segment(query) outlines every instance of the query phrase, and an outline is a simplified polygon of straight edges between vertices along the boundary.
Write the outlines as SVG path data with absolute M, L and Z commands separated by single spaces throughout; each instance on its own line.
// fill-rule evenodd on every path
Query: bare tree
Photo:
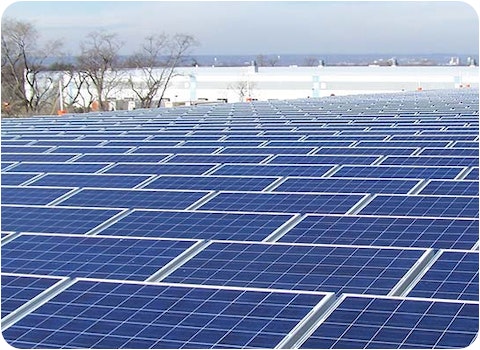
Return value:
M 46 60 L 59 54 L 62 44 L 58 41 L 49 42 L 43 47 L 39 47 L 37 30 L 32 24 L 9 18 L 3 18 L 1 38 L 2 45 L 1 54 L 2 100 L 2 111 L 13 114 L 34 113 L 51 109 L 56 91 L 54 84 L 54 78 L 48 75 L 46 67 Z
M 122 44 L 117 38 L 116 34 L 96 32 L 88 34 L 86 40 L 81 43 L 81 52 L 78 58 L 78 69 L 86 75 L 92 83 L 95 88 L 100 110 L 108 110 L 108 99 L 114 89 L 118 86 L 121 76 L 119 51 Z
M 304 58 L 304 65 L 309 67 L 318 66 L 319 64 L 319 60 L 315 57 L 312 56 L 308 56 Z
M 256 88 L 256 83 L 250 81 L 246 79 L 247 80 L 241 80 L 231 84 L 228 87 L 228 89 L 232 90 L 238 95 L 239 101 L 243 102 L 252 97 L 253 90 Z
M 179 65 L 183 63 L 189 50 L 196 44 L 195 40 L 191 35 L 183 34 L 178 34 L 171 37 L 165 34 L 158 34 L 146 37 L 139 51 L 132 56 L 128 62 L 129 66 L 136 68 L 130 75 L 128 81 L 130 86 L 136 97 L 140 100 L 142 108 L 148 108 L 153 107 L 154 100 L 158 98 L 157 106 L 160 106 L 171 79 L 175 74 L 175 70 Z

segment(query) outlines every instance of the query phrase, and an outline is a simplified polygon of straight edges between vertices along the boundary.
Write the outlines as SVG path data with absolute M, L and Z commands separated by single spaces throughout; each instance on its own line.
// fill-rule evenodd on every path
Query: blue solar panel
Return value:
M 431 217 L 443 217 L 454 218 L 458 217 L 471 218 L 478 218 L 479 210 L 479 201 L 477 197 L 453 197 L 431 196 L 396 196 L 378 195 L 364 208 L 359 212 L 362 214 L 383 215 L 406 216 L 411 216 L 420 217 L 424 216 Z
M 278 155 L 269 162 L 271 164 L 340 164 L 365 165 L 372 164 L 379 157 L 372 156 L 368 156 L 358 155 L 354 156 L 342 155 L 307 155 L 303 156 L 291 155 Z
M 477 335 L 478 327 L 478 304 L 429 300 L 391 299 L 357 296 L 348 296 L 341 303 L 300 347 L 309 349 L 348 348 L 405 348 L 409 349 L 420 348 L 463 348 L 471 344 Z
M 156 163 L 160 162 L 166 158 L 169 154 L 151 154 L 147 155 L 139 154 L 84 154 L 79 158 L 74 161 L 77 162 L 109 162 L 114 163 L 123 162 L 146 163 Z
M 314 153 L 317 154 L 327 154 L 350 155 L 374 155 L 378 156 L 383 155 L 409 155 L 416 151 L 416 148 L 411 148 L 403 147 L 405 148 L 383 147 L 359 147 L 322 147 Z
M 211 169 L 216 164 L 130 164 L 122 164 L 120 163 L 109 169 L 105 171 L 105 173 L 126 174 L 157 174 L 162 175 L 166 174 L 181 175 L 200 175 Z
M 2 145 L 1 150 L 2 153 L 43 153 L 47 151 L 53 147 L 31 146 L 6 146 Z M 67 153 L 76 153 L 74 152 L 64 152 Z
M 237 213 L 211 212 L 160 211 L 148 211 L 136 210 L 103 230 L 98 234 L 105 235 L 138 236 L 149 237 L 206 239 L 245 240 L 260 241 L 264 239 L 292 217 L 291 215 L 275 214 Z
M 101 141 L 97 141 L 75 140 L 37 140 L 34 144 L 35 146 L 39 145 L 44 146 L 72 146 L 77 147 L 86 146 L 88 147 L 97 146 L 103 142 Z
M 333 167 L 332 165 L 270 165 L 266 164 L 258 165 L 232 164 L 225 164 L 212 173 L 216 175 L 230 175 L 253 176 L 321 176 Z
M 17 163 L 13 161 L 11 162 L 4 162 L 2 159 L 1 164 L 1 169 L 2 171 L 7 168 Z M 3 154 L 2 157 L 3 159 Z
M 211 199 L 200 207 L 203 210 L 219 210 L 242 211 L 282 212 L 287 213 L 345 213 L 363 197 L 362 195 L 321 194 L 280 193 L 252 193 L 243 192 L 229 193 L 221 192 L 220 194 Z
M 260 191 L 262 190 L 277 179 L 272 177 L 268 178 L 254 177 L 237 177 L 215 176 L 162 176 L 151 182 L 144 188 L 161 189 L 177 189 L 200 190 L 223 190 L 246 191 Z
M 56 187 L 65 186 L 84 187 L 101 188 L 133 188 L 151 177 L 144 175 L 123 175 L 103 174 L 99 175 L 87 174 L 48 174 L 33 182 L 32 185 L 37 186 L 58 186 Z
M 218 147 L 186 147 L 180 146 L 182 147 L 140 147 L 134 150 L 131 154 L 157 154 L 161 153 L 165 154 L 169 153 L 174 154 L 211 154 L 217 150 L 218 150 Z
M 474 167 L 466 176 L 464 179 L 465 180 L 479 180 L 479 169 L 478 167 Z
M 27 153 L 11 153 L 7 154 L 2 152 L 2 161 L 9 162 L 65 162 L 75 157 L 78 154 L 55 154 L 47 153 L 43 154 Z
M 479 196 L 479 185 L 478 181 L 451 181 L 431 180 L 420 192 L 420 194 L 425 195 L 442 195 L 465 196 Z
M 301 147 L 300 143 L 299 145 L 292 147 L 258 147 L 227 147 L 218 154 L 261 154 L 265 155 L 276 154 L 306 154 L 314 150 L 314 147 Z
M 34 172 L 57 173 L 94 173 L 102 169 L 108 165 L 108 163 L 20 163 L 11 171 L 26 172 Z
M 252 147 L 256 147 L 262 144 L 264 142 L 262 141 L 230 141 L 226 140 L 224 141 L 186 141 L 183 146 L 188 147 L 201 147 L 205 146 L 210 147 L 229 147 L 234 146 Z
M 478 240 L 479 224 L 478 220 L 452 219 L 401 218 L 387 217 L 361 216 L 330 216 L 308 215 L 284 235 L 280 238 L 281 242 L 324 244 L 341 245 L 362 245 L 435 248 L 440 249 L 472 249 Z
M 184 209 L 192 204 L 207 194 L 207 192 L 166 191 L 156 190 L 141 190 L 89 189 L 83 189 L 83 190 L 61 202 L 59 205 L 64 206 L 108 207 L 117 208 L 146 208 L 169 209 Z
M 411 165 L 422 166 L 472 166 L 478 165 L 478 157 L 462 157 L 426 156 L 414 156 L 408 157 L 394 156 L 390 156 L 382 161 L 381 165 L 403 165 L 407 166 Z
M 170 163 L 195 163 L 199 164 L 212 163 L 259 163 L 269 157 L 265 155 L 226 155 L 216 154 L 214 155 L 176 155 L 172 158 L 167 161 Z
M 419 153 L 420 156 L 435 156 L 458 157 L 478 157 L 478 153 L 479 153 L 478 149 L 470 148 L 426 148 Z
M 342 179 L 332 178 L 318 179 L 296 178 L 290 178 L 275 188 L 275 191 L 292 192 L 327 192 L 350 193 L 376 193 L 399 194 L 406 194 L 419 182 L 415 180 L 400 180 L 378 179 Z
M 134 148 L 132 147 L 109 147 L 105 146 L 93 147 L 73 147 L 61 146 L 56 148 L 51 152 L 56 154 L 61 153 L 68 153 L 87 154 L 85 153 L 94 154 L 122 154 Z
M 331 177 L 358 177 L 389 178 L 413 178 L 420 179 L 418 178 L 435 179 L 453 179 L 464 169 L 460 167 L 428 167 L 398 166 L 343 166 L 335 172 Z
M 52 278 L 1 274 L 1 317 L 3 318 L 34 298 L 59 281 L 59 278 Z
M 106 143 L 107 146 L 126 146 L 130 147 L 145 146 L 159 146 L 168 147 L 177 145 L 180 142 L 174 141 L 165 141 L 161 140 L 153 141 L 125 140 L 121 141 L 111 140 Z
M 18 204 L 45 205 L 67 193 L 73 189 L 71 188 L 54 188 L 30 187 L 1 187 L 1 200 L 2 204 Z
M 9 186 L 20 185 L 26 181 L 27 181 L 39 175 L 39 173 L 25 173 L 9 172 L 11 173 L 6 172 L 1 174 L 1 184 L 5 186 L 7 185 Z
M 361 141 L 356 144 L 356 147 L 421 147 L 419 148 L 428 147 L 445 147 L 449 145 L 450 141 L 423 141 L 407 140 L 405 141 Z
M 178 255 L 190 247 L 196 241 L 188 240 L 178 241 L 170 240 L 98 237 L 94 236 L 37 235 L 23 234 L 2 246 L 2 271 L 13 273 L 47 275 L 75 277 L 105 278 L 142 281 L 149 277 Z
M 308 312 L 323 299 L 323 295 L 273 292 L 196 288 L 176 286 L 133 284 L 107 282 L 79 281 L 3 332 L 3 336 L 12 346 L 29 348 L 41 343 L 43 347 L 68 348 L 218 348 L 269 348 L 280 342 Z M 49 315 L 47 320 L 43 315 Z
M 207 247 L 163 280 L 167 282 L 269 288 L 319 291 L 341 293 L 354 293 L 387 294 L 425 251 L 421 250 L 383 249 L 344 247 L 338 247 L 273 244 L 258 244 L 215 242 Z
M 120 210 L 104 209 L 70 208 L 48 207 L 20 206 L 9 206 L 3 204 L 1 210 L 2 221 L 1 226 L 4 231 L 34 232 L 57 233 L 80 234 L 84 234 L 121 212 Z
M 478 252 L 458 251 L 443 251 L 441 255 L 427 271 L 408 294 L 408 296 L 441 299 L 449 299 L 479 301 L 479 283 L 478 279 L 479 269 L 479 259 Z
M 270 147 L 323 147 L 332 146 L 343 147 L 347 147 L 351 145 L 353 141 L 337 141 L 333 140 L 315 141 L 277 141 L 273 140 L 268 142 L 267 146 Z

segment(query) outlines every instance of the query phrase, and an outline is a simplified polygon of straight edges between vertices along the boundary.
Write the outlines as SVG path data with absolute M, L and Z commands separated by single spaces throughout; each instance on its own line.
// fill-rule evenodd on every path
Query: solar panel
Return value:
M 146 163 L 159 163 L 165 159 L 170 155 L 166 154 L 147 154 L 149 155 L 141 154 L 82 154 L 80 158 L 75 159 L 75 162 L 111 162 L 116 163 L 123 162 Z
M 216 154 L 214 155 L 176 155 L 172 158 L 167 161 L 170 163 L 196 163 L 198 164 L 213 163 L 259 163 L 263 161 L 269 157 L 265 155 L 228 155 Z
M 324 175 L 328 170 L 333 169 L 333 165 L 274 165 L 268 164 L 262 165 L 230 164 L 225 164 L 218 168 L 211 174 L 220 175 L 254 176 L 312 176 L 312 177 Z
M 478 252 L 460 251 L 442 251 L 440 256 L 413 287 L 407 296 L 441 299 L 449 299 L 479 301 L 478 263 L 479 257 Z
M 296 178 L 289 178 L 274 189 L 275 191 L 292 192 L 327 192 L 350 193 L 368 193 L 407 194 L 414 186 L 418 184 L 418 181 L 414 180 L 365 179 L 355 179 L 333 178 L 316 179 Z
M 205 210 L 255 211 L 270 212 L 297 213 L 303 213 L 307 212 L 318 213 L 345 213 L 364 196 L 360 195 L 324 194 L 288 193 L 236 192 L 222 192 L 201 206 L 200 209 Z
M 478 241 L 479 224 L 478 220 L 470 219 L 460 219 L 391 217 L 366 216 L 314 215 L 309 214 L 278 240 L 282 242 L 345 245 L 360 245 L 433 248 L 440 249 L 472 249 Z
M 436 156 L 457 157 L 478 157 L 478 149 L 470 148 L 425 148 L 418 154 L 421 156 Z
M 216 165 L 214 164 L 164 164 L 132 163 L 124 163 L 126 164 L 118 163 L 110 169 L 105 170 L 105 173 L 120 174 L 159 174 L 196 175 L 200 175 L 208 171 Z
M 57 173 L 94 173 L 106 167 L 110 163 L 39 163 L 35 163 L 23 162 L 19 164 L 12 171 L 19 172 L 34 172 Z
M 1 176 L 1 184 L 11 186 L 20 185 L 25 182 L 32 179 L 40 174 L 38 173 L 31 173 L 15 172 L 11 172 L 9 173 L 2 173 Z
M 409 157 L 395 156 L 390 156 L 382 161 L 381 165 L 400 165 L 435 166 L 473 166 L 478 165 L 478 157 L 457 157 L 435 156 L 413 156 Z
M 260 154 L 264 155 L 277 154 L 307 154 L 313 151 L 315 147 L 301 147 L 300 143 L 299 145 L 286 148 L 284 147 L 272 147 L 268 146 L 264 147 L 227 147 L 221 150 L 219 154 Z
M 291 215 L 277 214 L 237 213 L 188 211 L 157 211 L 136 210 L 98 233 L 102 235 L 112 235 L 150 237 L 177 238 L 208 239 L 229 239 L 249 241 L 260 241 L 264 239 L 293 217 Z
M 77 206 L 115 208 L 146 208 L 169 209 L 185 209 L 189 206 L 205 196 L 208 192 L 167 191 L 157 190 L 134 190 L 112 189 L 82 189 L 81 191 L 66 199 L 56 205 L 67 206 Z
M 370 177 L 377 178 L 413 178 L 417 179 L 421 178 L 432 179 L 453 179 L 464 169 L 461 167 L 431 167 L 409 166 L 350 166 L 344 165 L 335 172 L 331 177 L 359 177 L 366 178 Z
M 150 176 L 140 175 L 123 175 L 103 174 L 99 175 L 87 174 L 48 174 L 31 183 L 35 186 L 55 186 L 59 187 L 64 186 L 85 187 L 106 188 L 104 187 L 115 188 L 133 188 L 143 182 L 150 178 Z
M 448 348 L 467 347 L 475 339 L 478 329 L 478 304 L 440 301 L 391 298 L 392 299 L 364 296 L 346 296 L 330 315 L 315 330 L 300 347 L 307 349 L 343 348 Z
M 23 234 L 2 246 L 2 272 L 60 276 L 71 277 L 84 277 L 110 279 L 134 280 L 141 281 L 147 279 L 174 258 L 192 246 L 196 242 L 192 240 L 171 240 L 101 237 L 91 236 L 45 235 Z
M 478 218 L 479 210 L 479 204 L 478 197 L 453 197 L 431 196 L 409 196 L 395 195 L 397 196 L 378 195 L 360 211 L 361 214 L 382 215 L 407 216 L 443 217 L 454 218 L 460 217 L 469 218 Z
M 473 167 L 469 173 L 465 176 L 464 180 L 479 180 L 479 168 L 477 167 Z
M 341 164 L 364 165 L 371 164 L 376 161 L 378 157 L 372 156 L 357 155 L 353 156 L 345 155 L 307 155 L 303 156 L 295 155 L 278 155 L 268 162 L 271 164 L 319 164 L 317 165 L 326 164 Z
M 2 153 L 2 161 L 7 162 L 64 162 L 68 161 L 78 155 L 76 154 L 60 154 L 44 153 L 40 154 L 32 153 Z
M 244 177 L 222 176 L 168 176 L 162 175 L 145 186 L 145 188 L 160 189 L 177 189 L 200 190 L 219 190 L 250 191 L 261 191 L 277 179 L 273 177 Z
M 423 254 L 424 250 L 414 250 L 367 248 L 297 245 L 214 242 L 164 279 L 165 282 L 267 288 L 319 291 L 345 293 L 388 294 L 393 287 Z
M 14 311 L 40 294 L 61 280 L 60 278 L 46 277 L 27 276 L 8 274 L 1 274 L 1 317 L 3 318 Z
M 377 156 L 384 155 L 410 155 L 418 149 L 405 147 L 401 148 L 387 147 L 360 147 L 356 146 L 354 147 L 322 147 L 314 153 L 317 154 L 325 154 L 332 155 L 330 154 L 347 155 L 373 155 Z
M 478 181 L 463 181 L 431 180 L 420 192 L 420 194 L 425 195 L 440 195 L 463 196 L 479 196 L 479 185 Z
M 3 332 L 3 336 L 14 347 L 31 347 L 39 343 L 46 347 L 103 348 L 268 348 L 282 340 L 308 312 L 323 299 L 324 295 L 312 294 L 288 293 L 276 291 L 253 291 L 206 288 L 195 288 L 178 286 L 86 281 L 82 279 Z M 46 314 L 51 315 L 47 320 L 42 316 Z M 83 301 L 88 299 L 88 305 Z
M 1 211 L 2 219 L 2 230 L 8 231 L 10 230 L 22 232 L 68 233 L 69 234 L 85 234 L 121 212 L 120 210 L 108 209 L 68 208 L 37 206 L 20 206 L 6 205 L 2 203 Z
M 2 186 L 1 191 L 1 198 L 2 204 L 20 204 L 45 205 L 73 190 L 71 188 L 58 188 L 36 187 L 31 186 L 25 187 L 13 187 Z

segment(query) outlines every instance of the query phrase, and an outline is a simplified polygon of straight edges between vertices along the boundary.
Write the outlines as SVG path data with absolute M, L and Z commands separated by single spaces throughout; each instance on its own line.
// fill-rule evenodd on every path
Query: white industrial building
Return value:
M 277 67 L 257 67 L 253 65 L 242 67 L 178 67 L 164 95 L 164 105 L 190 104 L 204 102 L 235 102 L 253 100 L 288 99 L 356 94 L 463 88 L 479 88 L 478 66 L 359 66 Z M 111 91 L 109 97 L 112 109 L 132 109 L 139 106 L 134 94 L 126 83 L 128 79 L 141 80 L 142 76 L 139 70 L 124 70 L 121 75 L 126 82 Z M 64 99 L 68 103 L 68 96 L 74 95 L 75 84 L 71 83 L 65 90 Z M 89 92 L 81 91 L 82 95 Z M 68 84 L 66 78 L 62 80 Z

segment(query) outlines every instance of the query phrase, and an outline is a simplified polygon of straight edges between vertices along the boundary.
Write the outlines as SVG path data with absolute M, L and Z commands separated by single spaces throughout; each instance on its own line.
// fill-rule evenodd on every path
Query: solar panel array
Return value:
M 280 101 L 206 105 L 161 109 L 2 119 L 2 333 L 7 342 L 19 348 L 445 348 L 467 347 L 478 333 L 478 224 L 478 90 L 457 90 Z

